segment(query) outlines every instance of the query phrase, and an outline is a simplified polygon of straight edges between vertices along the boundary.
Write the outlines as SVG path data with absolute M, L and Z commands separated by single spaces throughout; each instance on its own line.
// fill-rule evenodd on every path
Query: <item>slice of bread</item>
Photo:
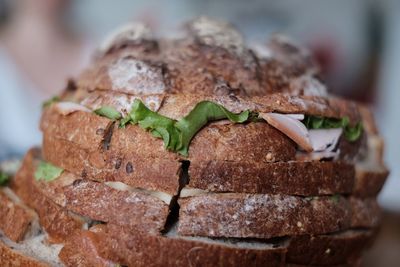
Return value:
M 134 192 L 118 190 L 112 188 L 104 184 L 83 180 L 79 180 L 71 186 L 65 189 L 66 203 L 65 208 L 78 214 L 88 217 L 93 220 L 101 221 L 129 227 L 133 229 L 144 229 L 150 232 L 159 232 L 164 228 L 169 212 L 169 203 L 165 203 L 161 200 L 153 196 L 140 191 Z
M 101 255 L 102 258 L 106 258 L 122 265 L 133 266 L 247 266 L 283 266 L 285 261 L 286 243 L 282 241 L 270 242 L 256 242 L 219 240 L 197 237 L 199 238 L 181 237 L 176 235 L 176 232 L 170 231 L 166 236 L 149 234 L 120 227 L 112 224 L 95 226 L 95 233 L 80 235 L 79 238 L 84 239 L 89 235 L 92 236 L 91 241 L 92 246 L 97 248 L 94 255 Z M 62 255 L 72 254 L 83 255 L 82 250 L 79 246 L 82 242 L 77 240 L 76 243 L 67 243 L 60 254 L 62 259 L 67 258 Z M 75 244 L 79 245 L 74 247 Z
M 382 213 L 377 201 L 375 198 L 368 198 L 362 199 L 354 197 L 348 197 L 349 201 L 352 208 L 352 212 L 351 225 L 354 228 L 376 228 L 380 225 L 382 218 Z
M 0 229 L 11 241 L 19 242 L 27 236 L 33 235 L 36 230 L 37 232 L 37 216 L 34 211 L 24 205 L 16 195 L 8 188 L 0 188 Z
M 106 222 L 110 222 L 120 225 L 124 225 L 133 228 L 143 228 L 150 232 L 152 231 L 157 232 L 161 231 L 166 223 L 172 196 L 169 195 L 132 188 L 124 184 L 113 182 L 101 183 L 80 178 L 65 171 L 58 178 L 50 182 L 38 181 L 33 178 L 33 171 L 28 178 L 31 186 L 36 190 L 35 192 L 48 202 L 46 207 L 52 207 L 59 210 L 64 210 L 71 214 L 76 214 L 80 216 L 84 216 L 85 220 Z M 40 158 L 34 158 L 24 162 L 24 168 L 35 170 L 35 162 Z M 21 176 L 17 175 L 16 179 L 17 183 Z
M 65 266 L 76 267 L 114 267 L 118 265 L 110 260 L 103 258 L 99 253 L 100 248 L 106 244 L 100 243 L 100 239 L 99 235 L 102 233 L 97 233 L 93 230 L 94 228 L 103 229 L 98 227 L 92 227 L 91 231 L 85 230 L 80 230 L 76 231 L 68 238 L 59 254 L 59 259 L 63 262 Z
M 384 141 L 379 134 L 372 112 L 364 106 L 359 107 L 362 116 L 362 120 L 366 135 L 367 141 L 367 147 L 359 161 L 355 166 L 355 182 L 353 191 L 353 195 L 364 198 L 365 197 L 373 197 L 377 196 L 381 189 L 389 174 L 389 172 L 384 162 Z
M 24 158 L 22 166 L 15 176 L 11 183 L 11 187 L 16 194 L 27 205 L 36 211 L 39 217 L 40 224 L 49 235 L 51 241 L 57 243 L 61 242 L 75 230 L 80 229 L 85 225 L 86 222 L 83 217 L 77 216 L 61 207 L 54 202 L 50 200 L 38 189 L 33 176 L 37 162 L 36 158 L 40 158 L 40 150 L 35 149 L 31 149 Z
M 178 201 L 180 205 L 178 231 L 181 235 L 198 236 L 248 238 L 268 238 L 282 236 L 309 234 L 323 234 L 348 229 L 351 224 L 351 207 L 348 200 L 340 196 L 307 198 L 292 196 L 260 194 L 220 193 L 202 194 L 180 198 Z
M 203 237 L 191 237 L 178 235 L 174 226 L 163 235 L 154 235 L 122 228 L 111 224 L 106 225 L 97 225 L 88 230 L 78 232 L 68 240 L 61 252 L 60 257 L 67 266 L 80 266 L 77 262 L 84 262 L 90 266 L 95 263 L 99 266 L 108 266 L 109 261 L 103 259 L 110 259 L 114 262 L 124 265 L 145 266 L 285 266 L 289 264 L 312 265 L 350 265 L 360 257 L 363 250 L 370 245 L 376 234 L 375 230 L 350 230 L 324 235 L 305 235 L 286 238 L 265 240 L 247 239 L 232 239 L 228 238 L 214 239 Z
M 133 187 L 137 187 L 155 191 L 160 191 L 171 195 L 175 195 L 179 192 L 180 184 L 181 162 L 168 159 L 156 158 L 143 158 L 137 153 L 123 154 L 112 150 L 104 152 L 83 150 L 80 146 L 69 141 L 54 138 L 45 134 L 43 141 L 43 158 L 47 161 L 68 171 L 78 176 L 99 181 L 118 181 Z
M 384 145 L 383 139 L 379 136 L 371 133 L 367 133 L 367 139 L 368 149 L 364 156 L 355 166 L 355 182 L 353 192 L 353 194 L 362 197 L 374 197 L 379 193 L 382 188 L 385 181 L 389 174 L 388 170 L 384 163 L 383 157 Z
M 217 192 L 233 192 L 246 193 L 275 194 L 279 193 L 284 194 L 309 196 L 348 193 L 352 191 L 354 180 L 354 169 L 353 165 L 342 162 L 321 162 L 317 161 L 305 162 L 298 161 L 280 162 L 264 164 L 241 162 L 219 161 L 196 161 L 190 163 L 189 170 L 190 179 L 189 182 L 189 187 L 196 188 Z
M 353 228 L 375 228 L 379 225 L 381 218 L 381 212 L 375 198 L 361 199 L 353 197 L 345 198 L 339 195 L 323 197 L 315 197 L 307 198 L 281 195 L 225 193 L 207 193 L 196 190 L 184 189 L 181 193 L 181 197 L 178 201 L 180 205 L 178 232 L 182 235 L 219 237 L 252 238 L 269 238 L 279 236 L 285 236 L 309 234 L 323 234 Z

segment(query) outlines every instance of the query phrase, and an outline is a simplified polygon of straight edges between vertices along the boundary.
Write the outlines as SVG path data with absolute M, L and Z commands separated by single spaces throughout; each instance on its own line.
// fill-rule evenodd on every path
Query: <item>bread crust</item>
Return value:
M 66 210 L 56 204 L 52 201 L 46 198 L 36 186 L 33 180 L 33 175 L 35 168 L 35 159 L 40 154 L 40 150 L 31 149 L 24 158 L 22 166 L 15 176 L 11 185 L 11 187 L 14 191 L 26 204 L 37 212 L 40 224 L 46 231 L 49 235 L 51 242 L 58 243 L 62 242 L 74 231 L 81 228 L 85 222 L 80 218 L 71 214 Z
M 352 194 L 355 196 L 362 198 L 372 197 L 376 197 L 382 189 L 385 182 L 390 172 L 384 167 L 379 170 L 366 170 L 356 165 L 355 170 L 355 181 Z
M 81 215 L 96 221 L 111 222 L 120 225 L 124 225 L 128 227 L 145 229 L 150 232 L 160 232 L 164 227 L 169 211 L 169 205 L 161 200 L 144 192 L 133 192 L 115 189 L 103 183 L 83 179 L 65 171 L 57 179 L 49 182 L 30 180 L 31 185 L 35 187 L 36 191 L 42 197 L 55 204 L 52 206 Z M 29 176 L 33 176 L 32 172 Z M 33 162 L 28 163 L 33 164 Z
M 375 198 L 368 198 L 362 199 L 354 197 L 348 197 L 349 201 L 352 208 L 352 212 L 351 225 L 354 228 L 376 228 L 380 225 L 382 218 L 382 213 L 377 201 Z
M 142 229 L 151 232 L 158 232 L 162 230 L 166 222 L 169 211 L 169 206 L 165 203 L 155 197 L 138 192 L 132 192 L 116 190 L 103 184 L 80 180 L 80 181 L 65 189 L 66 203 L 66 209 L 74 212 L 78 214 L 86 216 L 94 220 L 106 222 L 128 227 L 134 229 Z
M 79 144 L 82 148 L 90 150 L 99 149 L 106 131 L 111 126 L 112 120 L 86 112 L 76 112 L 66 115 L 61 115 L 57 110 L 55 106 L 51 106 L 50 108 L 44 110 L 41 120 L 40 128 L 45 133 L 51 133 L 53 136 L 68 140 L 76 144 Z
M 11 240 L 15 242 L 21 241 L 28 232 L 32 223 L 36 218 L 35 212 L 17 203 L 8 197 L 6 193 L 0 189 L 0 230 Z
M 117 265 L 109 260 L 105 259 L 99 255 L 98 249 L 101 244 L 99 244 L 99 239 L 97 234 L 91 231 L 85 230 L 76 231 L 68 238 L 59 254 L 59 258 L 66 266 L 75 267 L 113 267 Z

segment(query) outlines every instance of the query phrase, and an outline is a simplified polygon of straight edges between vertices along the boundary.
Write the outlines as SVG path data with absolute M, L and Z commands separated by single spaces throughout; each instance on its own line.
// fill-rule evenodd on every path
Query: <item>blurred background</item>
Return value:
M 158 33 L 175 32 L 181 22 L 198 15 L 206 15 L 231 21 L 243 32 L 249 42 L 263 42 L 271 33 L 282 32 L 309 47 L 321 65 L 324 77 L 332 92 L 368 104 L 375 110 L 376 118 L 387 144 L 386 161 L 392 172 L 379 199 L 387 212 L 387 222 L 391 222 L 397 239 L 393 239 L 395 251 L 400 252 L 400 154 L 400 46 L 400 0 L 305 0 L 301 1 L 291 0 L 271 1 L 265 0 L 214 0 L 192 1 L 171 0 L 167 1 L 131 0 L 0 0 L 0 160 L 22 156 L 27 148 L 41 142 L 38 124 L 42 101 L 62 91 L 68 78 L 73 77 L 88 63 L 97 43 L 109 32 L 119 25 L 132 20 L 144 21 Z M 373 266 L 391 266 L 379 264 L 372 258 L 367 260 Z M 378 246 L 376 253 L 388 253 Z M 399 257 L 398 253 L 393 253 L 392 257 Z M 390 231 L 387 237 L 393 237 Z

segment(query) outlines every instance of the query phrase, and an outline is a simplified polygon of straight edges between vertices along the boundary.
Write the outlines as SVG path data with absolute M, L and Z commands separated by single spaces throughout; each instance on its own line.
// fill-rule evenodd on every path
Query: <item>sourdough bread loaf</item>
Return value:
M 69 81 L 64 92 L 44 105 L 40 126 L 43 133 L 43 147 L 29 150 L 20 168 L 0 193 L 0 266 L 300 266 L 358 266 L 363 252 L 372 244 L 380 225 L 381 213 L 376 198 L 388 174 L 383 159 L 383 144 L 371 112 L 360 104 L 327 94 L 327 86 L 318 78 L 319 69 L 308 51 L 284 36 L 274 35 L 264 44 L 248 47 L 240 32 L 228 23 L 202 17 L 186 23 L 183 35 L 176 39 L 156 38 L 148 28 L 139 24 L 130 24 L 118 30 L 100 46 L 91 65 L 75 79 Z

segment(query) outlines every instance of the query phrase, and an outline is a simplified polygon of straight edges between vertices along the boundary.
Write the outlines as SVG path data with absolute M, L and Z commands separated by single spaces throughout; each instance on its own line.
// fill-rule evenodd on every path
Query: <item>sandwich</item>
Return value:
M 69 81 L 62 94 L 44 103 L 40 127 L 43 133 L 42 148 L 33 148 L 27 153 L 15 175 L 6 181 L 0 194 L 0 260 L 1 266 L 360 266 L 362 253 L 372 245 L 380 224 L 381 212 L 376 200 L 388 174 L 383 159 L 383 141 L 374 123 L 373 114 L 363 105 L 331 95 L 319 77 L 319 69 L 308 51 L 282 35 L 272 35 L 266 44 L 248 47 L 242 35 L 231 24 L 201 16 L 185 24 L 183 35 L 176 39 L 156 38 L 148 28 L 140 24 L 128 24 L 110 35 L 99 47 L 90 66 L 77 78 Z

